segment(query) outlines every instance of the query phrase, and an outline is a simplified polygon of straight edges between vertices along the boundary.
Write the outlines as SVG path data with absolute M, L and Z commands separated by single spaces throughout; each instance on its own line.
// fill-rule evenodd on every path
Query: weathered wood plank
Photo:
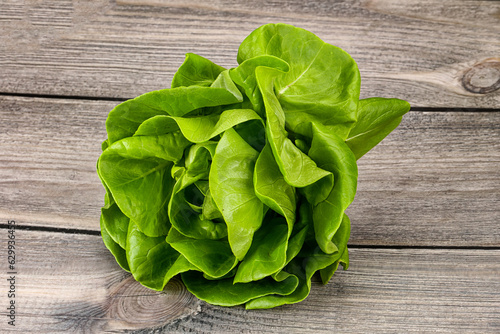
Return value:
M 16 239 L 16 253 L 15 298 L 8 298 L 6 293 L 1 293 L 0 332 L 7 330 L 22 333 L 58 333 L 62 332 L 89 333 L 118 332 L 125 329 L 141 329 L 159 326 L 178 318 L 197 312 L 199 301 L 186 290 L 180 280 L 174 279 L 162 293 L 150 290 L 137 283 L 130 274 L 118 267 L 112 255 L 108 252 L 99 236 L 29 231 L 17 229 L 15 233 Z M 15 327 L 8 325 L 7 310 L 10 300 L 14 300 L 16 308 Z M 1 286 L 5 292 L 10 288 L 5 278 L 7 270 L 7 261 L 1 261 L 2 282 Z M 2 245 L 7 245 L 7 229 L 0 229 Z
M 124 0 L 116 1 L 100 0 L 89 3 L 66 0 L 53 0 L 36 3 L 2 0 L 0 4 L 0 92 L 130 98 L 151 90 L 168 87 L 173 74 L 183 60 L 185 52 L 201 54 L 226 67 L 235 67 L 238 44 L 254 29 L 268 22 L 285 22 L 310 30 L 326 41 L 344 48 L 358 61 L 363 80 L 362 95 L 407 98 L 414 106 L 437 107 L 491 108 L 500 105 L 500 51 L 499 47 L 500 23 L 500 1 L 418 0 L 402 1 L 390 0 L 326 1 L 262 1 L 224 0 L 194 1 Z
M 481 113 L 465 112 L 416 112 L 405 115 L 402 124 L 385 140 L 358 161 L 359 174 L 357 195 L 349 210 L 352 223 L 352 243 L 368 245 L 385 244 L 386 237 L 400 245 L 499 246 L 500 236 L 500 112 Z M 489 237 L 476 239 L 476 233 L 486 233 Z
M 100 154 L 100 144 L 106 137 L 104 121 L 107 113 L 117 103 L 86 100 L 61 100 L 1 97 L 2 104 L 0 108 L 0 176 L 1 189 L 0 202 L 0 216 L 4 219 L 14 219 L 21 224 L 35 224 L 39 226 L 92 229 L 98 230 L 99 207 L 102 206 L 104 193 L 95 169 L 96 162 Z
M 351 244 L 395 245 L 500 246 L 500 188 L 500 112 L 410 112 L 396 131 L 359 161 L 359 178 L 357 195 L 349 210 L 352 223 Z M 99 210 L 103 203 L 104 191 L 95 172 L 95 165 L 100 152 L 100 142 L 106 138 L 104 124 L 108 111 L 117 103 L 104 101 L 7 97 L 0 98 L 0 220 L 14 219 L 24 225 L 99 230 Z
M 134 281 L 130 275 L 120 269 L 97 236 L 18 230 L 16 236 L 17 273 L 15 279 L 16 327 L 7 326 L 6 306 L 9 301 L 5 293 L 0 295 L 0 329 L 23 333 L 107 333 L 135 330 L 139 333 L 183 333 L 188 332 L 209 333 L 326 333 L 334 331 L 364 333 L 428 332 L 463 333 L 498 333 L 500 326 L 500 250 L 360 249 L 351 249 L 351 267 L 346 271 L 339 271 L 325 287 L 315 280 L 309 297 L 303 302 L 270 310 L 246 311 L 242 307 L 226 308 L 212 306 L 198 300 L 187 292 L 180 281 L 174 280 L 162 294 L 147 290 Z M 7 230 L 1 228 L 0 243 L 6 245 Z M 1 261 L 0 271 L 6 273 L 6 261 Z M 2 278 L 1 288 L 6 291 L 8 282 Z

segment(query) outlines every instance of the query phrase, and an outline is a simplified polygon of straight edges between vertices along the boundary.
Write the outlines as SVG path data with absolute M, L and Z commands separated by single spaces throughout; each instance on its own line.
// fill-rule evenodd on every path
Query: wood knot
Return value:
M 158 292 L 145 288 L 137 282 L 131 276 L 113 288 L 108 300 L 107 311 L 107 318 L 110 319 L 107 330 L 140 329 L 162 326 L 172 321 L 198 312 L 199 301 L 191 294 L 187 290 L 179 278 L 174 278 L 170 281 L 162 292 Z
M 477 94 L 488 94 L 500 89 L 500 58 L 490 58 L 474 65 L 469 69 L 465 71 L 462 77 L 462 86 L 468 91 Z

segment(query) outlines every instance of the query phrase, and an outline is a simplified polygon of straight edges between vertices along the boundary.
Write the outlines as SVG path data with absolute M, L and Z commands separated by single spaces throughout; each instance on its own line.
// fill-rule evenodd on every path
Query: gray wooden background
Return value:
M 151 333 L 402 333 L 407 332 L 500 333 L 500 1 L 416 0 L 245 1 L 241 0 L 118 0 L 114 1 L 30 0 L 0 0 L 0 255 L 0 332 Z M 407 99 L 413 107 L 396 130 L 376 148 L 360 160 L 358 192 L 349 212 L 353 228 L 350 241 L 351 268 L 337 273 L 326 287 L 314 280 L 311 295 L 302 303 L 261 311 L 217 307 L 201 302 L 187 292 L 178 279 L 171 282 L 162 294 L 145 289 L 119 268 L 99 237 L 99 218 L 104 192 L 94 169 L 104 139 L 106 114 L 121 101 L 152 90 L 169 87 L 173 75 L 188 51 L 200 54 L 225 67 L 235 67 L 238 44 L 255 28 L 269 22 L 285 22 L 310 30 L 325 41 L 347 50 L 357 62 L 362 76 L 362 97 L 379 96 Z M 16 221 L 16 327 L 8 326 L 7 221 Z

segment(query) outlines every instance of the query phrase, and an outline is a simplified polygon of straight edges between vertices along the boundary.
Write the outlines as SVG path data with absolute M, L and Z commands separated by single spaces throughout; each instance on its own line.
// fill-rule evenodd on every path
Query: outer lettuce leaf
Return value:
M 206 239 L 196 239 L 187 237 L 178 232 L 175 228 L 171 230 L 166 240 L 172 247 L 184 256 L 187 260 L 198 268 L 204 273 L 213 278 L 219 278 L 230 272 L 238 263 L 238 261 L 232 253 L 227 239 L 214 240 Z
M 284 280 L 279 282 L 271 278 L 265 278 L 256 282 L 242 283 L 233 283 L 232 278 L 228 278 L 219 280 L 206 280 L 201 274 L 191 271 L 181 275 L 183 281 L 189 291 L 199 298 L 215 305 L 226 306 L 234 306 L 242 304 L 256 298 L 268 295 L 286 295 L 291 293 L 297 288 L 298 282 L 297 277 L 291 275 Z
M 245 304 L 247 309 L 260 309 L 271 308 L 286 304 L 291 304 L 299 302 L 305 299 L 309 294 L 311 287 L 311 277 L 318 271 L 327 268 L 329 274 L 331 270 L 331 266 L 340 261 L 347 248 L 347 242 L 350 232 L 350 222 L 347 216 L 345 215 L 338 232 L 333 240 L 339 250 L 332 254 L 326 254 L 310 243 L 303 248 L 300 254 L 289 263 L 285 270 L 299 279 L 299 283 L 297 287 L 291 294 L 283 296 L 271 295 L 258 298 L 252 300 Z
M 104 186 L 106 191 L 105 198 L 105 203 L 101 210 L 101 217 L 100 222 L 101 226 L 101 230 L 105 229 L 104 233 L 107 235 L 102 239 L 109 237 L 112 241 L 120 246 L 120 248 L 125 249 L 126 247 L 126 240 L 128 231 L 128 227 L 130 220 L 127 216 L 123 214 L 116 204 L 112 196 L 110 191 L 104 183 Z M 98 175 L 102 180 L 102 178 L 98 169 Z M 126 266 L 128 269 L 128 264 Z
M 131 222 L 128 233 L 126 253 L 131 272 L 136 280 L 140 281 L 143 285 L 154 290 L 161 291 L 171 278 L 180 273 L 197 268 L 183 259 L 181 255 L 166 242 L 164 237 L 148 237 L 139 230 L 138 226 Z
M 266 222 L 255 234 L 251 247 L 245 257 L 241 262 L 239 266 L 234 279 L 234 283 L 245 283 L 262 279 L 275 273 L 282 269 L 286 264 L 288 228 L 286 222 L 283 218 L 279 217 Z
M 326 199 L 314 205 L 313 210 L 313 217 L 316 240 L 319 246 L 324 252 L 329 254 L 338 250 L 335 244 L 331 241 L 340 225 L 344 216 L 344 212 L 354 199 L 357 186 L 357 178 L 358 174 L 356 160 L 353 153 L 343 141 L 335 135 L 325 131 L 318 126 L 312 125 L 313 138 L 309 155 L 317 162 L 320 167 L 333 173 L 335 182 L 333 187 L 330 193 Z
M 106 128 L 108 136 L 108 142 L 111 144 L 119 140 L 133 135 L 144 121 L 152 117 L 160 115 L 167 115 L 181 117 L 197 109 L 205 107 L 210 107 L 233 104 L 243 101 L 241 94 L 234 84 L 231 85 L 226 78 L 219 81 L 215 87 L 194 86 L 184 87 L 179 87 L 149 92 L 134 99 L 123 102 L 116 107 L 110 112 L 106 121 Z
M 359 100 L 358 111 L 358 121 L 351 130 L 346 141 L 347 144 L 354 153 L 357 160 L 370 150 L 391 132 L 400 124 L 403 115 L 409 111 L 410 107 L 409 103 L 405 101 L 397 99 L 371 98 Z
M 100 224 L 101 234 L 104 244 L 108 248 L 115 258 L 117 262 L 125 271 L 130 272 L 130 269 L 127 261 L 125 249 L 119 244 L 113 240 L 106 228 L 105 224 L 103 223 L 103 219 L 101 215 Z
M 114 143 L 103 152 L 98 163 L 99 172 L 121 211 L 136 223 L 142 232 L 151 237 L 167 235 L 170 225 L 167 210 L 168 201 L 171 195 L 174 182 L 170 174 L 170 169 L 175 162 L 181 159 L 184 149 L 189 143 L 180 133 L 176 132 L 161 136 L 149 136 L 129 137 Z

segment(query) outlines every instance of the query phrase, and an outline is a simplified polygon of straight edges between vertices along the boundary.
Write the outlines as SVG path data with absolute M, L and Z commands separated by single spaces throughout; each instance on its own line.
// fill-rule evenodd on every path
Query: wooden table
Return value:
M 191 332 L 224 333 L 400 333 L 409 332 L 500 333 L 500 1 L 417 0 L 297 1 L 190 0 L 0 1 L 0 254 L 0 332 L 39 333 L 80 332 L 178 333 Z M 362 96 L 395 97 L 408 100 L 413 106 L 399 127 L 386 140 L 359 161 L 358 195 L 349 210 L 353 228 L 350 241 L 351 267 L 337 273 L 325 287 L 315 279 L 310 296 L 302 303 L 261 311 L 215 307 L 195 299 L 175 278 L 161 294 L 143 288 L 118 266 L 100 239 L 99 218 L 104 192 L 94 169 L 105 134 L 104 124 L 108 111 L 121 101 L 152 90 L 169 87 L 172 76 L 188 51 L 200 54 L 227 68 L 236 66 L 237 45 L 254 29 L 268 22 L 285 22 L 310 30 L 326 41 L 347 50 L 358 63 L 362 77 Z M 15 270 L 8 269 L 9 222 L 15 222 Z M 15 326 L 8 325 L 10 300 L 15 300 Z M 9 299 L 10 277 L 14 276 L 15 297 Z

